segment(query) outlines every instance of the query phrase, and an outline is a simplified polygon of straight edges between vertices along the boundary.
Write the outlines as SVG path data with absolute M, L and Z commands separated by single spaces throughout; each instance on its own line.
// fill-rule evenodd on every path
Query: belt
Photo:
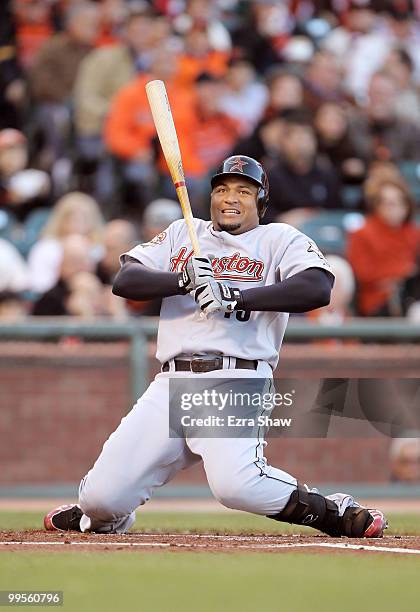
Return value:
M 197 373 L 205 373 L 210 371 L 223 369 L 223 356 L 216 356 L 196 355 L 190 360 L 174 358 L 175 371 L 187 371 Z M 248 360 L 240 358 L 236 358 L 234 369 L 247 369 L 256 370 L 258 366 L 258 360 Z M 170 370 L 169 362 L 165 362 L 162 366 L 162 372 L 166 372 Z

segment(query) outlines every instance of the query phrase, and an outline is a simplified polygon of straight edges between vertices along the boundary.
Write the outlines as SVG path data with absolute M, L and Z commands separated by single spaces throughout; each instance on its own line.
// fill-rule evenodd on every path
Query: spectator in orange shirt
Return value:
M 104 138 L 107 149 L 114 155 L 116 172 L 124 182 L 125 196 L 126 203 L 136 203 L 137 213 L 141 213 L 141 208 L 147 202 L 153 199 L 157 184 L 157 172 L 155 166 L 155 147 L 156 131 L 153 121 L 145 89 L 146 82 L 155 78 L 164 80 L 166 85 L 175 121 L 187 109 L 189 94 L 175 85 L 173 79 L 176 69 L 176 64 L 172 52 L 163 47 L 155 53 L 150 72 L 140 74 L 120 90 L 113 99 L 105 124 L 104 133 Z M 113 211 L 119 216 L 122 211 Z
M 407 188 L 402 180 L 385 178 L 366 184 L 367 203 L 371 211 L 363 227 L 350 235 L 347 256 L 353 268 L 358 286 L 357 293 L 357 303 L 359 314 L 366 316 L 401 316 L 403 312 L 401 301 L 401 289 L 404 282 L 416 272 L 416 259 L 420 244 L 420 232 L 412 221 L 414 204 Z
M 83 175 L 85 189 L 93 190 L 97 199 L 106 207 L 113 198 L 112 183 L 109 179 L 112 174 L 112 165 L 106 153 L 102 136 L 104 123 L 113 97 L 138 74 L 143 74 L 150 70 L 150 64 L 156 49 L 163 43 L 166 26 L 165 18 L 156 16 L 156 12 L 148 5 L 142 7 L 135 5 L 125 14 L 125 20 L 120 30 L 120 43 L 93 49 L 81 62 L 77 75 L 73 92 L 74 123 L 78 161 L 79 174 Z
M 178 59 L 177 81 L 180 85 L 188 87 L 192 85 L 201 73 L 206 72 L 215 76 L 220 77 L 226 74 L 229 57 L 229 53 L 211 49 L 208 33 L 205 28 L 195 26 L 186 34 L 184 39 L 185 49 Z
M 113 45 L 119 43 L 120 38 L 119 31 L 124 22 L 126 14 L 127 8 L 125 0 L 101 0 L 100 7 L 100 27 L 98 36 L 95 42 L 95 47 L 101 47 Z
M 210 170 L 216 167 L 232 148 L 239 135 L 238 124 L 219 110 L 219 101 L 223 91 L 222 84 L 206 72 L 200 75 L 192 93 L 171 81 L 170 74 L 174 68 L 173 56 L 169 57 L 168 52 L 161 52 L 154 62 L 153 77 L 146 75 L 141 76 L 121 90 L 114 100 L 106 124 L 105 137 L 109 150 L 120 160 L 122 176 L 134 191 L 137 210 L 139 201 L 143 203 L 152 198 L 157 186 L 153 141 L 157 137 L 145 91 L 145 84 L 152 78 L 161 78 L 165 81 L 177 130 L 188 185 L 195 212 L 200 212 L 207 186 L 207 175 Z M 165 163 L 161 155 L 158 161 L 159 172 L 164 176 L 162 195 L 172 198 L 176 195 Z
M 20 64 L 25 68 L 29 68 L 41 46 L 54 34 L 54 29 L 52 21 L 52 4 L 43 0 L 16 0 L 14 4 L 14 13 L 16 25 L 16 35 L 18 46 L 18 55 Z
M 208 185 L 208 175 L 210 171 L 214 170 L 232 149 L 240 135 L 240 124 L 221 110 L 221 100 L 224 90 L 222 82 L 208 73 L 203 73 L 197 78 L 193 92 L 194 96 L 188 110 L 175 119 L 186 176 L 194 214 L 208 216 L 209 212 L 207 207 Z M 161 168 L 166 175 L 163 185 L 163 195 L 172 199 L 175 195 L 173 187 L 164 164 Z

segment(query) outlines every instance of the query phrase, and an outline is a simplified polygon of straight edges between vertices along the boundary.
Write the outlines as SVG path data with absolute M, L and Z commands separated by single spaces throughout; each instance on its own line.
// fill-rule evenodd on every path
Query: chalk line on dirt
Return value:
M 420 549 L 413 549 L 386 547 L 370 545 L 335 543 L 295 543 L 273 544 L 243 544 L 237 543 L 234 548 L 243 549 L 253 549 L 257 550 L 272 549 L 305 548 L 328 548 L 346 550 L 351 550 L 373 552 L 381 552 L 405 554 L 420 554 Z M 129 548 L 138 547 L 172 548 L 176 547 L 185 548 L 209 548 L 209 544 L 189 543 L 144 542 L 77 542 L 29 541 L 10 541 L 6 542 L 0 542 L 0 546 L 11 546 L 15 545 L 28 546 L 81 546 L 86 547 L 90 546 L 99 547 L 125 547 Z

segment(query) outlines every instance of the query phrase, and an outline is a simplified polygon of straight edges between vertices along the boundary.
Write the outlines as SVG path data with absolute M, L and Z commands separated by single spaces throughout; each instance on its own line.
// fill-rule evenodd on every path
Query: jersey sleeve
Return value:
M 128 258 L 133 258 L 137 260 L 141 263 L 151 268 L 162 271 L 169 271 L 170 267 L 170 260 L 172 252 L 173 237 L 177 221 L 162 232 L 156 235 L 153 239 L 148 242 L 137 245 L 129 251 L 120 255 L 120 262 L 122 266 Z
M 280 273 L 280 277 L 282 281 L 304 270 L 311 268 L 320 268 L 325 270 L 335 276 L 330 265 L 314 241 L 304 234 L 296 230 L 287 247 L 284 252 L 278 265 L 278 269 Z

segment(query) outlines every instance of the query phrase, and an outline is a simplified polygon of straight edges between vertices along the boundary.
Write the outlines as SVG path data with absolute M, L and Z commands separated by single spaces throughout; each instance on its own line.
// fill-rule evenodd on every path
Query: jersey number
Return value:
M 250 318 L 251 311 L 241 310 L 237 310 L 239 311 L 235 311 L 237 321 L 245 322 L 249 320 Z M 224 316 L 224 317 L 229 319 L 231 317 L 232 313 L 230 312 L 226 312 Z

